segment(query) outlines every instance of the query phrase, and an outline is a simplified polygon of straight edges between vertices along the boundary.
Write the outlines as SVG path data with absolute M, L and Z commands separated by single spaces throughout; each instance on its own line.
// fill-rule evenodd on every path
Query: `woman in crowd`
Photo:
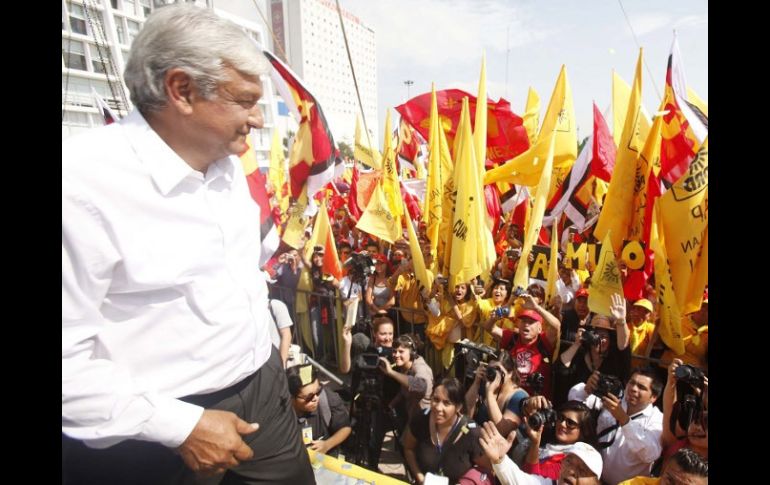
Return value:
M 708 378 L 704 376 L 700 389 L 692 388 L 692 396 L 696 399 L 688 399 L 689 403 L 676 405 L 682 397 L 678 395 L 677 387 L 678 381 L 675 370 L 684 363 L 681 359 L 674 359 L 668 369 L 668 377 L 663 396 L 663 431 L 662 438 L 664 459 L 672 455 L 682 448 L 690 448 L 704 458 L 708 460 Z M 672 414 L 680 414 L 684 412 L 692 412 L 686 432 L 679 425 L 679 419 L 675 419 L 674 427 L 676 434 L 671 429 Z
M 418 336 L 413 336 L 409 334 L 405 334 L 398 337 L 393 345 L 393 364 L 386 358 L 380 357 L 382 371 L 386 375 L 400 384 L 400 391 L 390 403 L 390 407 L 396 410 L 398 416 L 404 418 L 403 424 L 408 423 L 410 419 L 422 410 L 428 410 L 430 406 L 430 401 L 433 388 L 433 374 L 430 368 L 422 357 L 417 352 L 423 345 Z M 403 430 L 404 426 L 400 423 L 398 429 Z
M 584 403 L 577 401 L 568 401 L 557 408 L 556 413 L 556 422 L 552 429 L 549 427 L 547 433 L 553 435 L 546 438 L 547 443 L 541 448 L 545 426 L 530 426 L 533 420 L 532 416 L 539 410 L 546 410 L 546 403 L 542 397 L 527 400 L 523 410 L 527 418 L 526 432 L 529 439 L 529 447 L 524 461 L 523 470 L 528 473 L 539 475 L 546 478 L 557 479 L 560 474 L 562 460 L 576 447 L 582 447 L 587 444 L 594 448 L 596 444 L 596 423 L 590 409 Z
M 508 303 L 510 292 L 510 282 L 507 280 L 496 278 L 493 282 L 487 293 L 487 298 L 478 300 L 479 317 L 482 321 L 493 320 L 496 325 L 504 329 L 515 330 L 516 326 L 514 321 L 510 314 L 511 312 Z M 482 334 L 483 327 L 479 327 L 474 339 L 474 341 L 483 343 L 486 345 L 493 345 L 494 340 L 489 332 L 483 332 L 483 337 Z
M 373 256 L 375 264 L 375 273 L 371 275 L 366 288 L 366 300 L 371 316 L 388 314 L 388 310 L 395 305 L 395 294 L 388 283 L 387 264 L 387 260 L 385 256 L 381 254 L 377 254 Z
M 434 388 L 429 412 L 418 413 L 408 425 L 403 441 L 406 463 L 417 484 L 423 484 L 428 473 L 448 477 L 449 483 L 455 484 L 476 465 L 483 467 L 489 465 L 482 452 L 479 442 L 479 429 L 463 415 L 463 395 L 461 385 L 456 378 L 445 378 Z
M 473 326 L 478 317 L 478 308 L 475 300 L 472 296 L 470 284 L 460 283 L 456 285 L 451 296 L 446 293 L 446 283 L 440 282 L 436 285 L 441 287 L 433 290 L 445 296 L 441 300 L 439 315 L 429 314 L 426 335 L 433 345 L 436 353 L 428 352 L 428 362 L 436 375 L 444 375 L 449 371 L 448 375 L 452 375 L 449 368 L 454 356 L 454 344 L 465 337 L 472 338 Z
M 501 352 L 499 358 L 486 365 L 479 365 L 475 378 L 465 395 L 467 414 L 480 424 L 491 420 L 505 437 L 513 430 L 518 428 L 522 421 L 520 407 L 521 402 L 529 396 L 520 386 L 519 377 L 510 354 L 506 352 Z M 493 380 L 489 380 L 489 375 L 493 375 Z

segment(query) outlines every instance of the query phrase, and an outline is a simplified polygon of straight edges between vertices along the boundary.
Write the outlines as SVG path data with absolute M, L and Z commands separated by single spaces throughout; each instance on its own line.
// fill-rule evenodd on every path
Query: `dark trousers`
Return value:
M 104 484 L 246 484 L 259 483 L 299 485 L 316 483 L 291 403 L 285 373 L 277 350 L 272 346 L 271 355 L 268 361 L 253 375 L 226 389 L 211 394 L 186 397 L 182 400 L 211 409 L 231 411 L 248 423 L 257 422 L 260 426 L 259 430 L 242 438 L 254 450 L 254 457 L 221 475 L 205 478 L 194 475 L 174 450 L 156 443 L 134 440 L 128 440 L 105 449 L 91 449 L 81 442 L 62 435 L 62 483 L 67 485 Z

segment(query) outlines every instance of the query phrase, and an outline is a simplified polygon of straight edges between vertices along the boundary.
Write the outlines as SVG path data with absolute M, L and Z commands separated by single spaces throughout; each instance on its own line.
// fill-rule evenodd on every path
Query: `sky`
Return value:
M 664 89 L 666 65 L 675 29 L 688 86 L 708 102 L 708 0 L 550 0 L 340 0 L 342 6 L 375 30 L 377 44 L 378 106 L 379 127 L 384 126 L 385 112 L 406 101 L 408 90 L 411 97 L 430 91 L 432 81 L 437 90 L 455 88 L 477 95 L 482 54 L 486 53 L 488 98 L 496 102 L 500 96 L 508 100 L 516 114 L 523 115 L 528 88 L 533 87 L 541 98 L 541 117 L 545 113 L 561 65 L 566 64 L 568 80 L 572 89 L 579 139 L 592 133 L 592 101 L 604 112 L 611 104 L 611 78 L 613 69 L 628 83 L 632 83 L 640 45 L 644 49 L 643 104 L 650 114 L 657 110 Z M 409 89 L 404 83 L 405 79 L 415 81 Z M 394 109 L 390 116 L 398 119 Z

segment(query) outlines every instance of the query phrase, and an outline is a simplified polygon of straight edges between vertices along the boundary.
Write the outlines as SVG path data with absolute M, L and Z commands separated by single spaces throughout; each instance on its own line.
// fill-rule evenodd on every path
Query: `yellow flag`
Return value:
M 471 128 L 468 99 L 466 96 L 463 100 L 460 126 L 457 137 L 460 141 L 457 145 L 454 181 L 457 188 L 456 202 L 452 228 L 451 254 L 449 283 L 448 288 L 452 291 L 457 284 L 464 283 L 481 274 L 483 270 L 483 255 L 479 245 L 484 241 L 479 237 L 481 231 L 486 229 L 481 211 L 483 198 L 479 191 L 479 174 L 476 160 Z
M 433 257 L 434 265 L 436 264 L 439 235 L 439 228 L 442 218 L 442 206 L 444 183 L 441 161 L 441 155 L 439 133 L 441 131 L 436 99 L 435 84 L 432 88 L 429 140 L 429 166 L 422 218 L 425 223 Z
M 499 166 L 487 171 L 484 177 L 484 185 L 502 181 L 514 184 L 532 186 L 536 186 L 540 181 L 545 159 L 549 150 L 551 138 L 549 137 L 541 140 L 521 154 Z
M 423 288 L 428 291 L 431 289 L 433 281 L 433 277 L 426 268 L 422 252 L 411 220 L 406 220 L 407 231 L 415 276 L 421 289 Z M 406 208 L 404 212 L 409 212 Z
M 529 281 L 528 257 L 539 235 L 542 224 L 543 217 L 547 203 L 547 195 L 550 187 L 556 135 L 555 131 L 551 131 L 549 147 L 547 156 L 537 188 L 534 198 L 534 203 L 530 214 L 529 215 L 524 236 L 524 243 L 521 256 L 514 277 L 513 285 L 523 288 L 527 288 Z
M 301 249 L 303 245 L 302 239 L 309 219 L 304 214 L 308 204 L 307 191 L 307 187 L 305 186 L 296 202 L 291 205 L 288 209 L 288 218 L 285 231 L 282 235 L 282 240 L 294 249 Z
M 540 123 L 540 99 L 534 88 L 529 87 L 526 103 L 525 112 L 522 117 L 524 126 L 528 135 L 530 146 L 534 145 L 537 139 L 539 123 Z
M 617 293 L 623 295 L 623 289 L 620 272 L 615 255 L 610 240 L 610 236 L 608 233 L 603 240 L 598 262 L 591 277 L 591 282 L 588 300 L 588 306 L 591 311 L 607 316 L 611 315 L 610 309 L 611 303 L 611 295 Z
M 642 147 L 638 139 L 638 133 L 637 125 L 639 121 L 640 111 L 642 76 L 642 49 L 640 49 L 636 69 L 633 88 L 630 99 L 624 127 L 616 157 L 616 161 L 605 201 L 594 232 L 596 238 L 604 239 L 607 234 L 611 232 L 611 241 L 614 252 L 619 253 L 622 243 L 628 232 L 632 218 L 634 187 L 634 177 L 636 172 L 637 158 Z
M 382 190 L 381 184 L 377 183 L 367 206 L 359 221 L 356 226 L 360 230 L 378 237 L 392 243 L 402 238 L 400 218 L 394 216 L 388 205 Z
M 288 209 L 290 201 L 288 193 L 288 189 L 284 195 L 284 186 L 286 183 L 286 169 L 283 148 L 277 128 L 274 129 L 270 152 L 270 165 L 268 175 L 269 180 L 272 186 L 282 214 L 285 214 Z
M 618 147 L 624 126 L 631 92 L 631 88 L 626 81 L 621 78 L 614 70 L 613 72 L 612 96 L 613 114 L 613 137 L 616 147 Z M 647 139 L 651 124 L 650 118 L 642 104 L 638 127 L 639 133 L 639 140 L 643 141 Z
M 380 152 L 376 149 L 372 148 L 366 140 L 369 136 L 363 137 L 360 121 L 358 117 L 356 117 L 354 149 L 354 158 L 377 170 L 382 170 L 382 158 Z
M 478 249 L 482 252 L 482 277 L 485 281 L 489 279 L 489 272 L 492 268 L 496 259 L 495 247 L 491 232 L 494 226 L 494 219 L 490 217 L 486 209 L 486 199 L 484 195 L 483 181 L 486 170 L 485 166 L 487 147 L 487 123 L 488 109 L 486 89 L 486 71 L 485 56 L 483 56 L 480 75 L 475 117 L 475 128 L 473 132 L 473 140 L 478 171 L 478 190 L 481 200 L 481 217 L 485 227 L 480 230 L 480 245 Z
M 577 156 L 577 136 L 573 100 L 570 86 L 567 79 L 566 66 L 562 65 L 561 69 L 538 135 L 539 142 L 549 138 L 554 131 L 556 135 L 554 149 L 554 167 L 560 167 L 573 164 Z
M 550 305 L 551 298 L 557 294 L 556 283 L 559 277 L 558 268 L 558 253 L 559 249 L 558 236 L 558 222 L 559 218 L 554 218 L 552 229 L 551 247 L 550 256 L 549 269 L 548 273 L 545 303 Z
M 645 223 L 645 214 L 647 199 L 647 187 L 651 171 L 654 166 L 660 166 L 661 129 L 663 121 L 663 116 L 657 116 L 649 133 L 643 149 L 637 161 L 633 190 L 633 199 L 632 218 L 627 237 L 630 240 L 643 240 L 643 231 Z
M 689 166 L 686 174 L 659 199 L 662 229 L 666 237 L 666 249 L 669 259 L 672 278 L 678 306 L 685 315 L 700 308 L 702 293 L 708 278 L 708 251 L 707 240 L 708 218 L 708 137 Z
M 400 228 L 400 218 L 403 214 L 403 206 L 397 170 L 396 171 L 395 158 L 396 154 L 394 149 L 391 128 L 391 123 L 390 110 L 387 109 L 383 147 L 383 177 L 381 180 L 382 188 L 390 210 Z
M 664 231 L 660 222 L 660 198 L 655 203 L 650 242 L 654 255 L 654 269 L 659 320 L 658 329 L 659 334 L 664 343 L 678 355 L 682 355 L 685 351 L 681 331 L 681 314 L 674 291 L 670 268 L 666 250 L 666 240 Z
M 708 117 L 708 105 L 694 90 L 687 86 L 687 98 L 689 102 L 695 105 Z
M 322 200 L 321 205 L 316 216 L 315 224 L 313 230 L 310 240 L 307 242 L 304 253 L 305 260 L 310 261 L 315 246 L 322 246 L 324 249 L 323 263 L 322 267 L 323 273 L 331 275 L 338 279 L 342 278 L 342 269 L 329 219 L 325 200 Z

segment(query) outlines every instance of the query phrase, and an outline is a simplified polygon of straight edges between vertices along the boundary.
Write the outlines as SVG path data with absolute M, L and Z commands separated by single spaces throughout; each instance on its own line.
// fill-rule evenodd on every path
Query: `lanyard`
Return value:
M 436 429 L 436 445 L 438 453 L 441 455 L 442 451 L 442 445 L 440 440 L 439 437 L 438 429 Z M 455 422 L 447 435 L 446 434 L 445 440 L 450 437 L 460 421 L 460 417 L 458 415 Z

